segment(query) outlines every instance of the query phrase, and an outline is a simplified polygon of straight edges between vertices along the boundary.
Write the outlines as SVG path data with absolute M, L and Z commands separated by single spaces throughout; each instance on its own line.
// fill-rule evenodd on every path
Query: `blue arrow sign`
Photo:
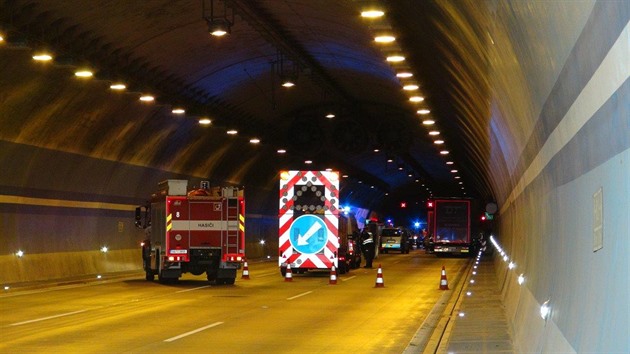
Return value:
M 328 230 L 322 218 L 314 215 L 306 214 L 295 219 L 291 225 L 291 234 L 290 241 L 293 247 L 299 252 L 305 254 L 314 254 L 320 252 L 325 247 L 327 240 L 327 236 Z

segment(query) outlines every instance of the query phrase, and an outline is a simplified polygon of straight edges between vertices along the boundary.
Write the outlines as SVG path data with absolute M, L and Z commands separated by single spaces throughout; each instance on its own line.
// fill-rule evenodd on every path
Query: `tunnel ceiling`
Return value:
M 484 53 L 486 42 L 483 8 L 478 2 L 389 1 L 287 0 L 165 0 L 139 1 L 117 0 L 88 2 L 77 0 L 49 1 L 1 0 L 0 9 L 4 41 L 0 46 L 3 97 L 3 125 L 15 128 L 2 134 L 2 139 L 137 164 L 200 174 L 199 168 L 235 171 L 230 173 L 208 172 L 240 184 L 279 169 L 337 169 L 348 176 L 341 185 L 350 200 L 421 200 L 430 196 L 468 196 L 491 200 L 493 194 L 487 177 L 489 114 Z M 125 82 L 127 92 L 114 97 L 106 85 L 84 87 L 65 72 L 87 65 L 94 71 L 93 81 L 104 83 Z M 233 22 L 229 34 L 220 38 L 208 35 L 209 22 L 218 20 Z M 48 67 L 24 61 L 43 47 L 55 57 Z M 385 17 L 367 20 L 359 14 L 371 5 L 385 10 Z M 150 109 L 136 102 L 141 93 L 152 93 L 156 98 Z M 388 44 L 375 43 L 375 35 L 392 34 L 397 40 Z M 297 84 L 289 89 L 280 86 L 282 77 L 291 75 Z M 198 119 L 208 116 L 212 121 L 210 129 L 199 129 Z M 186 115 L 174 119 L 171 108 L 185 106 Z M 402 54 L 407 60 L 397 63 L 387 62 L 388 55 Z M 12 101 L 16 95 L 31 91 L 35 98 Z M 417 91 L 402 90 L 406 84 L 418 84 Z M 250 138 L 261 139 L 257 147 L 251 150 Z M 411 78 L 396 77 L 401 71 L 414 74 Z M 424 96 L 423 102 L 410 102 L 412 96 Z M 50 110 L 58 112 L 52 129 Z M 236 137 L 227 136 L 227 130 L 238 130 Z M 434 126 L 425 125 L 422 120 L 435 120 Z M 439 136 L 429 136 L 431 130 L 441 131 Z M 429 114 L 417 114 L 421 108 L 430 110 Z M 215 162 L 203 161 L 210 155 Z M 443 145 L 433 143 L 441 138 Z

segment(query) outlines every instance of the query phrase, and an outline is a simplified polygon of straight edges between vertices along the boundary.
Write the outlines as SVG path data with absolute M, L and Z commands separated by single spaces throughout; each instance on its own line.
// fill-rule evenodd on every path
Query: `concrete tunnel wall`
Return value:
M 495 223 L 495 237 L 517 267 L 511 270 L 499 256 L 494 260 L 517 352 L 628 352 L 630 311 L 628 307 L 630 270 L 628 260 L 630 224 L 630 133 L 629 35 L 630 3 L 626 1 L 531 2 L 490 2 L 486 23 L 491 40 L 484 56 L 488 61 L 488 83 L 491 89 L 491 118 L 488 131 L 492 145 L 488 165 L 500 210 Z M 181 140 L 195 136 L 195 128 L 173 135 L 172 121 L 158 108 L 146 108 L 133 99 L 109 95 L 98 82 L 80 83 L 68 78 L 64 69 L 33 64 L 28 51 L 0 48 L 0 182 L 0 284 L 140 268 L 138 244 L 143 235 L 133 228 L 133 207 L 145 201 L 160 180 L 168 178 L 204 179 L 212 177 L 214 184 L 241 181 L 243 171 L 221 172 L 219 152 L 195 152 L 196 157 L 208 153 L 208 161 L 199 166 L 189 161 L 175 161 L 172 156 L 183 156 Z M 277 254 L 276 187 L 266 176 L 260 183 L 246 182 L 248 255 L 252 257 Z M 601 187 L 603 247 L 594 252 L 599 194 Z M 540 305 L 548 300 L 552 310 L 546 322 L 539 315 Z M 230 142 L 223 135 L 214 137 L 217 151 Z M 112 250 L 105 255 L 98 250 L 105 244 Z M 516 283 L 519 273 L 526 277 L 523 286 Z M 13 255 L 19 248 L 26 252 L 22 259 Z M 264 247 L 258 243 L 260 237 L 268 241 Z
M 155 190 L 159 181 L 167 179 L 188 179 L 190 186 L 198 185 L 202 178 L 116 162 L 91 158 L 75 154 L 45 149 L 28 145 L 0 142 L 0 163 L 6 170 L 21 174 L 12 175 L 8 173 L 0 174 L 0 228 L 3 240 L 0 246 L 0 283 L 4 284 L 60 278 L 82 275 L 141 269 L 139 245 L 144 238 L 144 232 L 134 227 L 134 214 L 135 206 L 144 204 Z M 276 195 L 259 187 L 245 190 L 247 211 L 246 226 L 246 253 L 251 259 L 275 254 L 274 241 L 277 248 L 277 218 L 261 214 L 276 205 L 265 198 Z M 20 250 L 26 253 L 21 259 L 14 254 Z M 99 251 L 104 245 L 110 249 L 106 253 Z M 264 246 L 258 242 L 262 239 L 267 241 Z
M 580 1 L 571 2 L 496 2 L 488 30 L 493 42 L 488 51 L 490 66 L 489 80 L 493 95 L 491 124 L 492 146 L 491 171 L 501 171 L 501 163 L 509 168 L 503 176 L 495 174 L 500 208 L 495 237 L 507 255 L 507 261 L 495 252 L 495 264 L 517 352 L 554 352 L 627 353 L 630 349 L 630 310 L 628 306 L 630 270 L 630 124 L 630 1 Z M 540 316 L 540 306 L 547 301 L 552 310 L 546 321 Z M 524 274 L 525 282 L 519 286 L 517 277 Z M 510 261 L 516 265 L 514 269 L 507 268 Z

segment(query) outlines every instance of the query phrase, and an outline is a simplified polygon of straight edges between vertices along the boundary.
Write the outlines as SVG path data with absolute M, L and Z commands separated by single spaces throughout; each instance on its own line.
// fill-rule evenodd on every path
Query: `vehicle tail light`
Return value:
M 231 254 L 229 255 L 225 255 L 225 261 L 230 262 L 243 262 L 244 260 L 244 256 L 242 255 L 235 254 Z

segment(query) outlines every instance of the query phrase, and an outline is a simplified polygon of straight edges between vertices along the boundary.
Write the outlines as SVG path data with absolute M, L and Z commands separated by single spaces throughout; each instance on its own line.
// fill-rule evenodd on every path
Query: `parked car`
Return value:
M 400 227 L 390 227 L 381 229 L 380 247 L 381 253 L 387 253 L 390 251 L 398 251 L 402 254 L 403 253 L 409 253 L 410 247 L 410 236 L 409 232 L 405 229 Z

